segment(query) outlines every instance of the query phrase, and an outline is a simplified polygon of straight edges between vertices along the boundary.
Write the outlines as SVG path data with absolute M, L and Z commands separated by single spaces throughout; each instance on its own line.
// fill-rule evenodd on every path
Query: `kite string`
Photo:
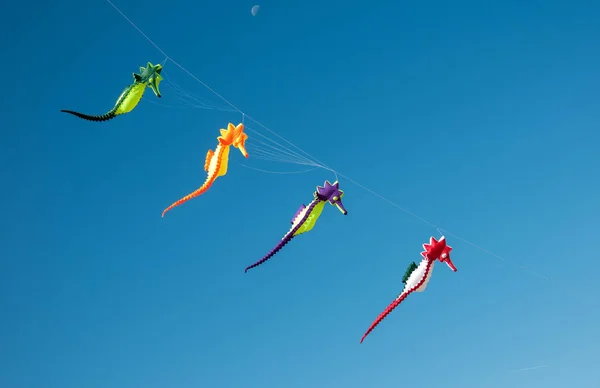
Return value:
M 202 98 L 193 95 L 189 92 L 185 91 L 182 87 L 174 82 L 168 74 L 164 74 L 164 79 L 168 86 L 172 88 L 172 90 L 177 97 L 178 101 L 184 103 L 186 107 L 193 108 L 199 108 L 207 110 L 213 110 L 227 112 L 238 112 L 230 108 L 222 108 L 217 106 L 213 106 L 210 102 Z M 167 62 L 168 58 L 163 61 L 163 66 Z
M 324 164 L 319 160 L 294 144 L 268 128 L 264 125 L 246 114 L 240 109 L 205 83 L 192 73 L 172 58 L 157 44 L 122 11 L 110 0 L 105 0 L 133 27 L 153 46 L 162 54 L 163 54 L 165 58 L 162 63 L 163 67 L 169 60 L 175 65 L 188 75 L 194 79 L 224 102 L 230 106 L 236 111 L 242 115 L 242 124 L 244 124 L 246 116 L 255 123 L 288 143 L 316 161 L 320 164 Z M 337 180 L 337 173 L 334 173 Z
M 162 54 L 170 61 L 181 70 L 199 83 L 212 93 L 245 117 L 269 132 L 283 140 L 320 164 L 325 165 L 325 164 L 312 155 L 305 151 L 266 126 L 260 122 L 244 112 L 196 76 L 172 58 L 163 50 L 129 18 L 110 0 L 104 0 L 108 3 L 120 14 L 124 17 L 126 21 L 130 24 L 150 43 Z
M 337 172 L 325 166 L 321 166 L 322 168 L 330 170 L 340 176 L 359 187 L 381 199 L 416 219 L 436 229 L 441 235 L 447 234 L 485 253 L 502 261 L 542 279 L 549 281 L 553 280 L 550 277 L 538 272 L 532 270 L 528 267 L 510 262 L 503 257 L 478 245 L 447 230 L 441 228 L 420 216 L 403 207 L 389 199 L 361 184 L 357 182 L 345 175 L 339 172 Z
M 442 230 L 432 223 L 383 196 L 333 169 L 312 155 L 269 128 L 260 122 L 244 112 L 180 64 L 172 58 L 161 48 L 132 21 L 110 0 L 104 0 L 109 4 L 133 27 L 151 44 L 171 62 L 181 70 L 238 112 L 243 116 L 300 151 L 318 163 L 322 168 L 334 173 L 338 180 L 338 175 L 343 177 L 352 183 L 385 201 L 402 211 L 430 226 L 440 231 Z M 449 234 L 473 247 L 491 255 L 492 256 L 508 263 L 506 259 L 463 238 L 444 230 Z M 528 272 L 549 281 L 552 280 L 546 276 L 533 271 L 525 267 L 511 263 Z
M 243 164 L 240 163 L 241 166 L 246 168 L 260 172 L 272 174 L 286 175 L 293 174 L 297 174 L 309 172 L 315 170 L 319 168 L 321 168 L 321 166 L 316 166 L 309 169 L 306 169 L 298 171 L 273 171 L 255 168 L 247 165 Z
M 298 164 L 317 164 L 312 160 L 301 155 L 294 151 L 267 137 L 263 135 L 258 131 L 254 131 L 248 127 L 247 128 L 249 131 L 254 132 L 259 136 L 273 143 L 274 144 L 269 144 L 257 139 L 253 139 L 249 141 L 249 146 L 252 148 L 265 154 L 269 154 L 270 156 L 277 157 L 278 152 L 283 159 L 290 160 L 296 160 Z M 254 143 L 259 143 L 255 145 Z M 275 147 L 279 146 L 280 148 Z
M 150 43 L 161 53 L 165 56 L 164 64 L 165 63 L 166 63 L 168 59 L 175 63 L 152 39 L 148 36 L 132 21 L 114 4 L 109 0 L 106 0 L 116 11 L 120 13 L 122 17 L 132 25 L 146 40 Z

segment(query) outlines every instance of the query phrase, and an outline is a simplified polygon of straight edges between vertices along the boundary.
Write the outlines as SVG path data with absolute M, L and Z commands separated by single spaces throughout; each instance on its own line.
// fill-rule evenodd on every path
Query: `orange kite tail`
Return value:
M 199 196 L 205 193 L 212 185 L 217 178 L 216 174 L 212 177 L 208 177 L 204 184 L 199 188 L 190 194 L 180 199 L 172 204 L 162 212 L 162 217 L 170 210 L 177 206 L 181 205 L 189 200 Z

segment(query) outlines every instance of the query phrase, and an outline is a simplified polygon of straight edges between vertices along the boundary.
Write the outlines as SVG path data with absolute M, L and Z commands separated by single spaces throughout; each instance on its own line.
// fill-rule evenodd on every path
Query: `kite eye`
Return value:
M 333 201 L 338 201 L 339 199 L 339 197 L 338 196 L 334 196 L 333 199 Z
M 444 259 L 448 258 L 447 257 L 447 254 L 445 253 L 444 253 L 440 256 Z

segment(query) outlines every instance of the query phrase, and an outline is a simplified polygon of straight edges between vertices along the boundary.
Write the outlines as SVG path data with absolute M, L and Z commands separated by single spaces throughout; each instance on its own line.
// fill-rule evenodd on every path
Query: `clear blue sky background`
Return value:
M 231 388 L 512 387 L 595 387 L 600 378 L 597 365 L 600 333 L 598 277 L 599 174 L 600 4 L 596 1 L 344 1 L 264 2 L 257 17 L 250 16 L 250 1 L 121 1 L 115 2 L 167 53 L 241 109 L 344 174 L 446 230 L 505 257 L 503 261 L 448 235 L 458 273 L 438 265 L 426 292 L 409 297 L 359 346 L 360 336 L 401 289 L 401 278 L 410 261 L 419 259 L 421 244 L 437 231 L 342 178 L 347 217 L 328 205 L 314 230 L 296 240 L 266 264 L 244 275 L 243 269 L 266 253 L 284 234 L 298 205 L 310 202 L 315 186 L 334 175 L 322 170 L 290 175 L 265 174 L 239 165 L 278 171 L 298 171 L 305 167 L 247 159 L 232 151 L 229 173 L 206 194 L 160 217 L 163 208 L 198 187 L 205 177 L 201 167 L 207 150 L 215 146 L 219 128 L 242 119 L 239 114 L 183 107 L 169 81 L 162 84 L 162 101 L 149 92 L 135 111 L 107 123 L 93 124 L 59 112 L 63 108 L 98 114 L 108 110 L 141 64 L 162 62 L 164 57 L 104 1 L 66 1 L 44 4 L 11 2 L 0 16 L 3 75 L 0 176 L 3 210 L 0 225 L 0 386 L 8 388 Z M 188 92 L 221 108 L 225 104 L 168 61 L 164 73 Z M 525 265 L 552 278 L 549 282 L 517 267 Z M 538 370 L 513 371 L 546 364 Z

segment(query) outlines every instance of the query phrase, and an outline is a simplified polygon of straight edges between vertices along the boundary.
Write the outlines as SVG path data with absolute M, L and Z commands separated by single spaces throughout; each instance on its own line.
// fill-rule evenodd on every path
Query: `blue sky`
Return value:
M 69 0 L 35 7 L 14 2 L 0 15 L 4 84 L 0 154 L 3 212 L 0 233 L 0 386 L 10 388 L 171 388 L 441 387 L 592 387 L 600 378 L 597 362 L 600 336 L 596 250 L 600 208 L 598 133 L 600 5 L 591 1 L 385 1 L 368 3 L 343 1 L 264 2 L 257 17 L 249 15 L 253 3 L 237 1 L 114 2 L 171 57 L 254 118 L 350 178 L 446 230 L 500 255 L 504 261 L 448 235 L 458 273 L 437 265 L 426 292 L 409 297 L 360 345 L 360 336 L 401 289 L 401 278 L 410 261 L 418 260 L 421 247 L 437 230 L 342 178 L 347 217 L 328 205 L 313 231 L 294 240 L 270 262 L 245 274 L 243 269 L 266 253 L 284 234 L 299 204 L 310 202 L 315 186 L 335 177 L 323 169 L 300 174 L 268 174 L 239 165 L 272 171 L 300 171 L 307 167 L 252 158 L 256 137 L 250 130 L 249 160 L 232 151 L 229 172 L 208 193 L 160 217 L 162 209 L 202 184 L 205 152 L 215 146 L 219 128 L 242 119 L 240 113 L 185 107 L 175 86 L 215 108 L 228 106 L 171 63 L 166 62 L 160 102 L 149 91 L 134 112 L 105 123 L 90 123 L 59 112 L 60 108 L 100 114 L 109 109 L 140 65 L 166 59 L 103 0 L 86 4 Z M 552 278 L 538 278 L 518 266 L 527 266 Z M 247 127 L 275 139 L 272 135 L 249 122 Z M 542 365 L 544 369 L 516 371 Z

